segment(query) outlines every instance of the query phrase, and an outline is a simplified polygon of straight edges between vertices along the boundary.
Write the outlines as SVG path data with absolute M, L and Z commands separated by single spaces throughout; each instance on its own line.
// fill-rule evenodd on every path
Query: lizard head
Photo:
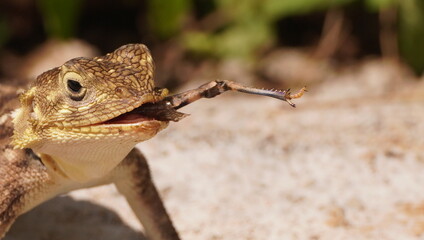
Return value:
M 161 121 L 138 114 L 134 110 L 146 103 L 161 101 L 167 93 L 167 89 L 155 89 L 153 76 L 154 66 L 152 58 L 147 47 L 141 44 L 130 44 L 119 48 L 113 52 L 101 57 L 91 58 L 75 58 L 38 76 L 29 89 L 20 96 L 21 107 L 17 112 L 14 120 L 15 130 L 12 144 L 19 148 L 31 148 L 38 153 L 49 156 L 62 172 L 70 178 L 83 181 L 90 178 L 103 175 L 109 171 L 119 163 L 137 143 L 148 139 L 167 126 L 168 121 Z

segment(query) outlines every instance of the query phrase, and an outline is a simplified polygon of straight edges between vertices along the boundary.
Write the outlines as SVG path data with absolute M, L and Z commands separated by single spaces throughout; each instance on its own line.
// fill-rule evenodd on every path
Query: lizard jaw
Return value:
M 159 101 L 157 102 L 146 102 L 135 108 L 130 111 L 126 112 L 105 121 L 80 127 L 69 128 L 69 131 L 74 132 L 78 132 L 90 134 L 113 134 L 117 132 L 123 134 L 130 134 L 133 132 L 148 132 L 158 128 L 156 132 L 161 130 L 167 126 L 170 121 L 178 121 L 189 115 L 177 111 L 165 101 Z
M 169 109 L 162 110 L 161 107 L 154 107 L 157 113 L 152 113 L 152 107 L 156 104 L 153 102 L 147 102 L 129 111 L 102 122 L 92 124 L 83 126 L 69 127 L 64 129 L 70 132 L 77 133 L 88 134 L 92 136 L 95 135 L 101 135 L 106 138 L 108 134 L 111 137 L 116 137 L 116 134 L 122 135 L 127 137 L 131 137 L 131 135 L 143 135 L 144 132 L 147 135 L 152 135 L 152 131 L 155 134 L 166 127 L 168 123 L 178 117 L 184 116 L 186 115 Z M 137 142 L 146 140 L 151 137 L 141 137 Z M 143 113 L 144 109 L 145 108 L 149 109 L 146 114 Z M 172 114 L 166 115 L 170 110 Z
M 58 171 L 71 180 L 79 182 L 84 182 L 104 176 L 119 164 L 137 143 L 150 139 L 167 126 L 169 122 L 156 120 L 152 118 L 147 118 L 141 115 L 137 116 L 130 113 L 121 117 L 117 117 L 102 123 L 79 127 L 63 128 L 48 128 L 43 131 L 42 141 L 32 148 L 38 153 L 44 154 L 56 164 Z M 78 154 L 75 154 L 77 149 Z

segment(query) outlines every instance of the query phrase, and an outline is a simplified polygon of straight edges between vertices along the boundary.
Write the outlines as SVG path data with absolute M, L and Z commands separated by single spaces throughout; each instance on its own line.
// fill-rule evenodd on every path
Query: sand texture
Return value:
M 274 99 L 229 93 L 211 100 L 201 100 L 181 110 L 192 115 L 178 123 L 174 123 L 152 140 L 138 145 L 149 159 L 154 178 L 181 237 L 186 240 L 231 240 L 238 239 L 261 240 L 300 239 L 424 239 L 424 84 L 399 78 L 385 68 L 367 65 L 356 72 L 310 87 L 310 92 L 297 102 L 296 110 Z M 97 188 L 76 191 L 48 202 L 20 217 L 5 240 L 30 239 L 34 240 L 139 239 L 142 229 L 121 195 L 111 185 Z

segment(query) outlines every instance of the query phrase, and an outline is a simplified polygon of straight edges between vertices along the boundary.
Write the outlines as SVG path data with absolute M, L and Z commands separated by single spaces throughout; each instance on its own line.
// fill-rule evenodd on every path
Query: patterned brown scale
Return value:
M 70 60 L 60 67 L 55 68 L 40 75 L 32 85 L 36 90 L 41 93 L 34 96 L 34 110 L 39 112 L 44 116 L 48 115 L 47 119 L 40 119 L 39 124 L 43 126 L 47 125 L 50 126 L 58 122 L 64 122 L 65 126 L 77 126 L 94 124 L 100 121 L 105 121 L 110 118 L 105 115 L 114 112 L 124 111 L 123 105 L 128 112 L 128 106 L 135 108 L 148 101 L 156 101 L 162 99 L 154 92 L 153 71 L 153 64 L 148 49 L 143 45 L 127 45 L 120 48 L 114 52 L 103 57 L 98 57 L 93 59 L 83 58 L 78 58 Z M 69 80 L 73 81 L 78 80 L 82 88 L 87 90 L 82 99 L 73 99 L 69 97 L 66 84 Z M 133 58 L 141 59 L 135 63 Z M 125 99 L 121 98 L 125 92 Z
M 45 168 L 38 157 L 30 150 L 14 149 L 10 142 L 13 132 L 13 126 L 11 113 L 18 105 L 17 90 L 20 86 L 9 87 L 0 84 L 0 173 L 0 238 L 13 222 L 15 218 L 19 215 L 21 210 L 25 207 L 26 196 L 40 190 L 39 187 L 48 181 L 48 176 Z
M 287 102 L 294 106 L 290 99 L 300 97 L 304 90 L 292 96 L 289 91 L 276 91 L 251 88 L 229 81 L 213 81 L 195 89 L 171 96 L 167 96 L 168 90 L 155 88 L 153 78 L 154 67 L 152 58 L 146 46 L 139 44 L 130 44 L 121 47 L 111 53 L 101 57 L 91 58 L 75 58 L 58 67 L 41 74 L 20 97 L 18 102 L 16 89 L 10 89 L 0 86 L 0 236 L 1 239 L 17 217 L 41 203 L 55 196 L 72 190 L 110 183 L 114 183 L 119 191 L 124 195 L 135 214 L 143 225 L 148 238 L 155 240 L 179 240 L 178 236 L 151 179 L 147 163 L 142 154 L 134 147 L 136 143 L 150 139 L 167 126 L 170 121 L 177 121 L 187 116 L 175 110 L 202 98 L 210 98 L 230 90 L 273 97 Z

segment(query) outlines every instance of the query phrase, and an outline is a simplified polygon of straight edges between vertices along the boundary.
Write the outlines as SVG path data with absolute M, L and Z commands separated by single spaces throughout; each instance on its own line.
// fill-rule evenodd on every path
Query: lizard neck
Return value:
M 51 146 L 47 149 L 42 148 L 35 151 L 42 153 L 40 155 L 43 162 L 50 170 L 56 172 L 56 173 L 73 181 L 80 182 L 86 182 L 100 178 L 106 175 L 122 161 L 135 145 L 135 143 L 117 144 L 112 145 L 96 144 L 79 144 L 79 146 L 69 147 L 58 147 L 56 148 Z

